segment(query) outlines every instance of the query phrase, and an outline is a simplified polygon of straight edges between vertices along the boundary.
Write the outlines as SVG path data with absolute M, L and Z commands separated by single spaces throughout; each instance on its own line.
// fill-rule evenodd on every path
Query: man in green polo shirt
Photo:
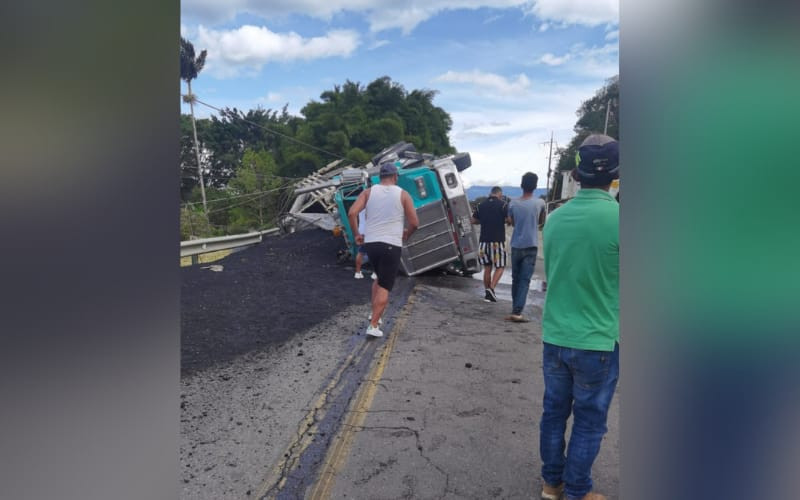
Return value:
M 608 191 L 619 170 L 618 142 L 607 136 L 598 134 L 587 137 L 578 149 L 577 167 L 572 174 L 581 187 L 576 196 L 550 215 L 543 232 L 545 271 L 548 285 L 542 321 L 543 339 L 543 366 L 545 390 L 540 428 L 540 452 L 542 460 L 542 500 L 557 500 L 563 495 L 568 500 L 605 500 L 605 496 L 592 492 L 591 469 L 606 430 L 607 412 L 616 387 L 619 370 L 619 205 Z M 570 413 L 574 419 L 568 448 L 564 436 Z

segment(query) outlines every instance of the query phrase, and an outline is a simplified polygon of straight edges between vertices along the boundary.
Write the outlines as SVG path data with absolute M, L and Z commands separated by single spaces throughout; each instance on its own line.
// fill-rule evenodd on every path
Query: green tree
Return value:
M 180 214 L 180 240 L 184 241 L 195 238 L 201 238 L 213 236 L 214 232 L 208 220 L 204 214 L 196 209 L 192 205 L 181 207 Z
M 198 57 L 195 57 L 195 51 L 191 42 L 181 37 L 180 42 L 180 78 L 186 82 L 187 86 L 187 93 L 184 97 L 184 101 L 189 103 L 190 107 L 198 172 L 199 181 L 202 195 L 204 212 L 208 215 L 208 210 L 206 202 L 205 191 L 200 151 L 197 135 L 193 105 L 196 99 L 191 89 L 191 80 L 197 78 L 198 74 L 204 67 L 207 51 L 203 50 Z
M 349 150 L 346 157 L 348 160 L 357 165 L 362 165 L 368 163 L 371 159 L 370 155 L 358 147 L 354 147 Z
M 318 155 L 308 151 L 301 150 L 288 155 L 281 171 L 282 176 L 295 178 L 300 177 L 304 177 L 321 168 L 324 164 Z
M 558 149 L 559 160 L 557 166 L 557 171 L 569 170 L 575 167 L 575 159 L 578 148 L 584 139 L 593 133 L 603 133 L 605 127 L 607 108 L 608 112 L 608 126 L 606 134 L 615 138 L 619 138 L 619 123 L 618 119 L 619 113 L 619 79 L 617 75 L 608 80 L 604 86 L 591 98 L 583 102 L 576 112 L 578 119 L 574 127 L 575 135 L 566 147 Z
M 277 174 L 278 168 L 270 152 L 264 150 L 256 151 L 248 149 L 243 154 L 242 163 L 229 183 L 231 195 L 230 222 L 232 229 L 243 230 L 263 229 L 272 226 L 277 215 L 277 202 L 282 181 Z
M 440 155 L 456 152 L 448 140 L 453 121 L 445 110 L 432 104 L 436 93 L 433 89 L 408 91 L 385 75 L 366 86 L 349 80 L 321 93 L 318 101 L 312 100 L 303 107 L 300 116 L 290 116 L 285 105 L 281 110 L 258 108 L 246 111 L 228 107 L 207 119 L 194 119 L 193 114 L 181 115 L 181 197 L 192 204 L 187 206 L 199 213 L 197 208 L 203 200 L 210 231 L 240 231 L 268 225 L 285 203 L 290 193 L 284 189 L 262 197 L 255 194 L 273 185 L 261 181 L 278 175 L 284 178 L 302 178 L 340 156 L 358 166 L 367 163 L 373 155 L 393 143 L 404 140 L 413 143 L 419 151 Z M 194 103 L 190 82 L 196 77 L 204 59 L 194 57 L 193 47 L 182 39 L 182 77 L 187 83 L 187 102 Z M 187 223 L 195 221 L 187 215 L 181 219 Z M 195 230 L 186 229 L 193 234 L 199 234 L 195 223 Z M 184 79 L 184 61 L 188 68 Z M 242 194 L 254 194 L 252 199 Z
M 226 186 L 223 188 L 217 188 L 210 186 L 205 189 L 207 201 L 209 208 L 207 216 L 209 224 L 213 227 L 223 231 L 229 223 L 230 214 L 227 208 L 237 200 L 231 198 L 233 194 L 232 190 Z M 189 195 L 187 201 L 188 206 L 202 207 L 202 200 L 199 186 L 196 186 Z
M 330 152 L 347 157 L 349 149 L 357 148 L 371 155 L 395 142 L 406 140 L 413 143 L 418 150 L 435 154 L 448 154 L 456 151 L 450 144 L 448 136 L 452 126 L 452 119 L 443 109 L 432 105 L 436 92 L 431 90 L 414 90 L 409 93 L 404 87 L 387 76 L 382 76 L 364 87 L 358 83 L 347 80 L 343 85 L 338 85 L 320 94 L 320 101 L 311 101 L 300 111 L 306 120 L 298 127 L 297 139 L 310 144 L 319 145 Z M 328 159 L 319 157 L 319 163 L 326 163 Z

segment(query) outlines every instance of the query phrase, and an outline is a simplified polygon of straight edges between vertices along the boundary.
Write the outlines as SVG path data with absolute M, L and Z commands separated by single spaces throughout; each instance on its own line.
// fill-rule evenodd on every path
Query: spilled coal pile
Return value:
M 181 372 L 186 375 L 251 351 L 263 349 L 286 341 L 294 335 L 341 311 L 348 305 L 368 303 L 372 279 L 354 280 L 352 261 L 337 263 L 337 252 L 346 248 L 343 239 L 327 231 L 316 229 L 282 235 L 265 237 L 262 243 L 212 263 L 223 267 L 221 271 L 213 271 L 207 263 L 181 269 Z

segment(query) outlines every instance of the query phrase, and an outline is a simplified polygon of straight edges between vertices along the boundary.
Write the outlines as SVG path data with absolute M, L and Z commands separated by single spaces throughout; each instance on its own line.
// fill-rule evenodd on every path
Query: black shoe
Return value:
M 484 301 L 487 302 L 492 302 L 493 300 L 493 296 L 490 290 L 489 288 L 485 289 L 485 296 Z
M 486 299 L 491 302 L 497 302 L 496 294 L 495 293 L 493 289 L 487 289 L 486 292 Z

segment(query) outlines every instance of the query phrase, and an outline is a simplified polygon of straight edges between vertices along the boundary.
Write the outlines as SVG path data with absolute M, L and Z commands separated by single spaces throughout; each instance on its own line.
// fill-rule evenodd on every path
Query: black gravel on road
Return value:
M 337 264 L 337 252 L 346 248 L 342 238 L 333 236 L 331 232 L 315 229 L 265 238 L 261 244 L 232 254 L 212 264 L 224 266 L 221 272 L 212 271 L 204 264 L 181 268 L 181 370 L 183 374 L 190 374 L 251 351 L 258 350 L 287 341 L 295 334 L 308 328 L 354 304 L 365 304 L 369 302 L 371 279 L 353 279 L 353 261 Z

